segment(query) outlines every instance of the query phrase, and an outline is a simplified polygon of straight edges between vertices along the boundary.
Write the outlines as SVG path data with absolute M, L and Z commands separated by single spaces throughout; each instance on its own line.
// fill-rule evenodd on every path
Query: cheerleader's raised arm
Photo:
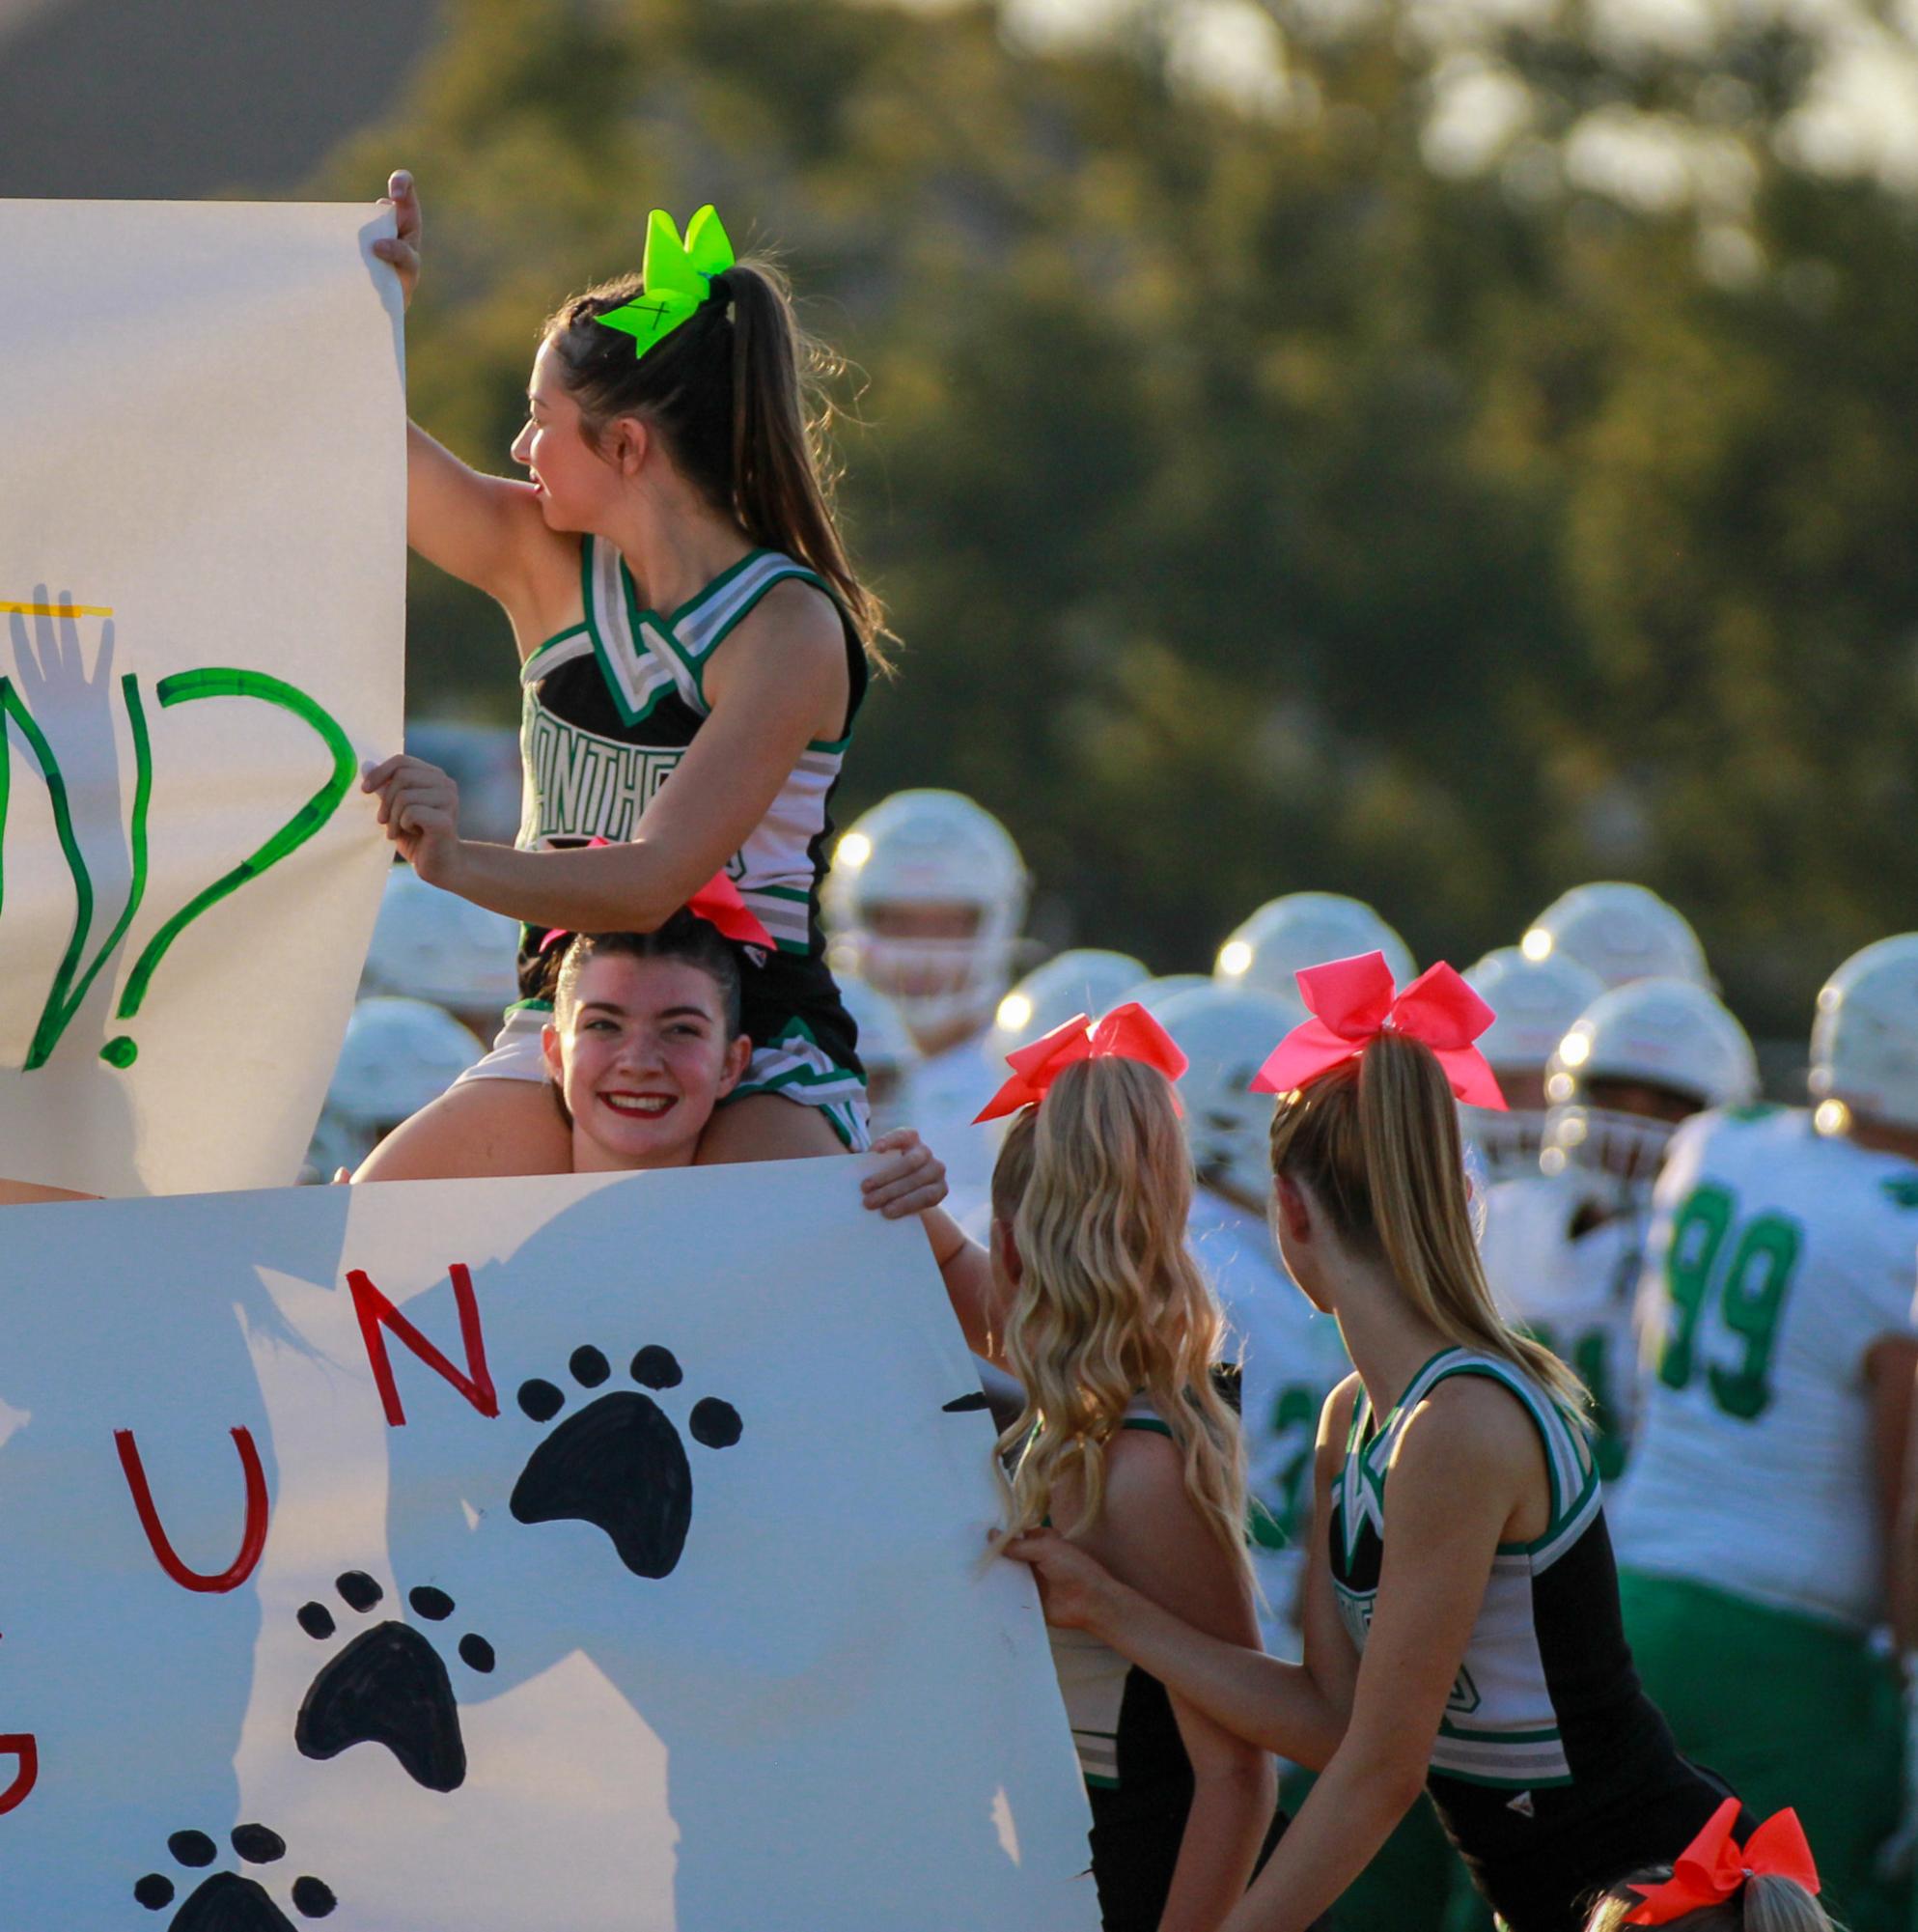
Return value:
M 514 458 L 530 470 L 530 485 L 477 475 L 415 429 L 409 438 L 409 541 L 423 555 L 487 590 L 508 611 L 520 644 L 528 810 L 516 849 L 460 839 L 456 787 L 438 769 L 401 755 L 367 774 L 388 832 L 427 881 L 523 921 L 520 993 L 486 1061 L 376 1149 L 364 1179 L 563 1171 L 568 1154 L 546 1096 L 539 1040 L 548 995 L 533 937 L 551 926 L 585 932 L 654 930 L 717 871 L 726 871 L 772 941 L 741 950 L 751 1066 L 701 1142 L 701 1160 L 775 1158 L 863 1148 L 869 1134 L 855 1034 L 825 963 L 818 895 L 831 843 L 830 802 L 883 626 L 878 605 L 853 574 L 834 521 L 808 384 L 822 356 L 797 328 L 783 277 L 766 264 L 739 259 L 709 207 L 681 231 L 660 210 L 649 219 L 644 268 L 567 300 L 542 325 Z M 406 285 L 417 275 L 421 224 L 411 182 L 393 178 L 399 236 L 379 248 Z

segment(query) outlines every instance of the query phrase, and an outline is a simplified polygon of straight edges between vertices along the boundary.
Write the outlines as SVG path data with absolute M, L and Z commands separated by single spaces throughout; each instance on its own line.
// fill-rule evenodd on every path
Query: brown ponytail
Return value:
M 1443 1071 L 1428 1046 L 1404 1035 L 1385 1031 L 1369 1043 L 1363 1053 L 1279 1101 L 1271 1132 L 1272 1171 L 1304 1183 L 1326 1211 L 1343 1241 L 1383 1261 L 1417 1310 L 1456 1345 L 1500 1357 L 1541 1385 L 1575 1418 L 1589 1404 L 1584 1386 L 1555 1355 L 1502 1321 L 1486 1283 L 1470 1220 L 1456 1104 Z
M 770 262 L 748 258 L 712 279 L 712 295 L 691 319 L 638 356 L 633 338 L 595 320 L 643 294 L 641 278 L 628 272 L 570 299 L 543 323 L 542 340 L 551 341 L 567 389 L 580 409 L 581 435 L 597 450 L 619 416 L 640 417 L 663 437 L 676 465 L 714 508 L 732 517 L 754 545 L 786 552 L 830 585 L 874 665 L 887 668 L 885 610 L 853 571 L 835 520 L 832 497 L 838 472 L 828 442 L 833 413 L 826 387 L 844 372 L 842 359 L 799 328 L 784 273 Z

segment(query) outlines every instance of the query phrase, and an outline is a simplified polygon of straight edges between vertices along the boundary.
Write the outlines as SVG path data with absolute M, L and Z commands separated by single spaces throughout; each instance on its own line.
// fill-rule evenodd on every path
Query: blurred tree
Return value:
M 974 792 L 1012 826 L 1073 938 L 1138 951 L 1162 969 L 1197 966 L 1252 904 L 1287 888 L 1334 887 L 1376 899 L 1425 956 L 1473 957 L 1582 876 L 1643 877 L 1692 914 L 1753 1024 L 1800 1032 L 1818 978 L 1856 940 L 1910 922 L 1918 867 L 1908 840 L 1918 685 L 1918 562 L 1912 554 L 1914 210 L 1885 189 L 1798 172 L 1778 138 L 1812 71 L 1805 48 L 1776 28 L 1654 61 L 1571 12 L 1530 33 L 1485 36 L 1470 57 L 1515 91 L 1510 138 L 1466 166 L 1434 166 L 1434 120 L 1462 55 L 1418 8 L 1288 12 L 1266 81 L 1247 86 L 1245 58 L 1194 67 L 1191 6 L 1128 5 L 1106 36 L 1036 52 L 984 4 L 938 12 L 824 0 L 457 0 L 446 44 L 396 119 L 335 154 L 315 193 L 375 195 L 390 165 L 411 166 L 427 197 L 430 265 L 409 327 L 414 414 L 475 463 L 503 470 L 541 322 L 569 291 L 633 263 L 647 208 L 717 200 L 737 236 L 773 241 L 792 266 L 811 324 L 856 364 L 841 434 L 850 531 L 905 640 L 902 676 L 869 705 L 842 803 L 849 813 L 898 785 L 945 782 Z M 505 623 L 486 602 L 417 566 L 411 627 L 414 709 L 506 717 L 514 698 Z M 1621 108 L 1710 139 L 1712 192 L 1647 206 L 1579 185 L 1581 129 Z

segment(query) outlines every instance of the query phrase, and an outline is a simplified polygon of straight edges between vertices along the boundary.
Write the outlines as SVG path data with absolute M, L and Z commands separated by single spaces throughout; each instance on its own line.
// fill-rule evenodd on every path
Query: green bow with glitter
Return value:
M 682 238 L 670 213 L 657 208 L 650 213 L 643 262 L 641 294 L 623 306 L 597 318 L 599 322 L 634 336 L 639 357 L 693 317 L 711 294 L 711 280 L 736 265 L 734 250 L 713 206 L 709 204 L 693 214 Z

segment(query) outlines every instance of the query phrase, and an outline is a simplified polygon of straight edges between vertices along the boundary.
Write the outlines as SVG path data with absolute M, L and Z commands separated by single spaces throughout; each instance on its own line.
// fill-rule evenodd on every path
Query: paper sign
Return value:
M 371 931 L 387 850 L 357 769 L 401 745 L 405 527 L 404 412 L 397 284 L 369 249 L 393 217 L 339 206 L 0 201 L 0 1176 L 115 1195 L 288 1184 L 317 1119 Z
M 807 1932 L 1092 1931 L 1086 1804 L 1028 1572 L 979 1558 L 996 1513 L 991 1427 L 920 1230 L 857 1206 L 862 1161 L 824 1160 L 619 1177 L 373 1186 L 0 1210 L 0 1926 L 276 1926 L 323 1919 L 339 1932 Z

